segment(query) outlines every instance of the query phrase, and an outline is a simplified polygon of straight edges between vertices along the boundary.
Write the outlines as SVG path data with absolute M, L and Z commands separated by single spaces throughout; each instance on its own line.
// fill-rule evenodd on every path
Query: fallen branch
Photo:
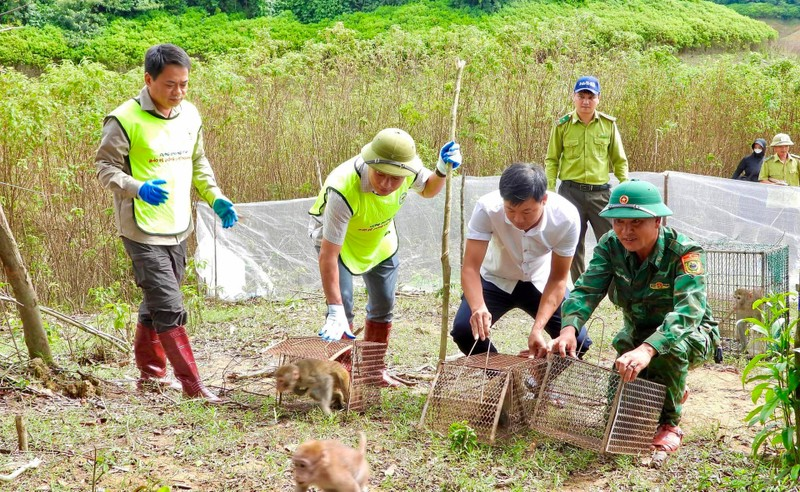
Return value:
M 0 475 L 0 481 L 10 482 L 25 471 L 31 468 L 35 468 L 39 466 L 42 462 L 38 457 L 28 463 L 16 469 L 15 471 L 8 475 Z
M 51 316 L 63 322 L 71 325 L 108 342 L 120 350 L 124 353 L 129 353 L 130 349 L 129 344 L 125 341 L 119 338 L 101 331 L 91 326 L 70 317 L 53 309 L 40 305 L 39 308 L 42 312 Z M 20 304 L 16 299 L 10 296 L 0 294 L 0 301 L 11 302 Z
M 232 372 L 227 375 L 227 379 L 231 381 L 237 381 L 245 379 L 255 378 L 262 377 L 272 377 L 277 368 L 278 367 L 272 366 L 267 366 L 267 367 L 257 370 L 250 372 L 244 373 L 240 373 Z

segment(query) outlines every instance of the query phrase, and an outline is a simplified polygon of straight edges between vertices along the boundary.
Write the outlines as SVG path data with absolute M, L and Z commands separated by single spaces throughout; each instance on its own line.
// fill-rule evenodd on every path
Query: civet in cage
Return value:
M 382 380 L 383 359 L 386 349 L 386 344 L 360 340 L 333 342 L 326 342 L 318 337 L 291 337 L 268 349 L 267 354 L 279 357 L 279 366 L 297 359 L 305 358 L 338 361 L 348 369 L 351 375 L 350 382 L 349 400 L 346 407 L 346 411 L 363 412 L 369 408 L 380 405 L 380 384 Z M 278 394 L 278 402 L 282 405 L 293 405 L 310 403 L 290 393 Z

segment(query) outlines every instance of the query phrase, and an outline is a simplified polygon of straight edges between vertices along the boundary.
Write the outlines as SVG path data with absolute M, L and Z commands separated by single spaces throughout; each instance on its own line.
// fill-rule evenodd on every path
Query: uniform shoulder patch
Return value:
M 569 121 L 571 117 L 571 114 L 568 114 L 563 116 L 558 120 L 557 124 L 560 125 L 561 125 Z
M 695 275 L 700 275 L 704 273 L 703 265 L 700 254 L 696 252 L 691 252 L 682 256 L 681 260 L 683 268 L 686 274 Z
M 597 114 L 602 117 L 610 121 L 616 121 L 616 117 L 603 113 L 598 111 Z

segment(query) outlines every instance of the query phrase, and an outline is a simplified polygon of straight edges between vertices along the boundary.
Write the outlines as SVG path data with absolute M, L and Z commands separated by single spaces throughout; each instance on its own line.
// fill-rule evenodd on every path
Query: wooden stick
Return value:
M 23 419 L 21 415 L 15 415 L 15 424 L 18 437 L 19 450 L 23 452 L 28 452 L 28 441 L 26 428 Z
M 452 168 L 448 164 L 447 169 L 445 190 L 445 206 L 442 237 L 442 253 L 441 258 L 443 274 L 443 285 L 442 308 L 441 331 L 439 358 L 439 362 L 443 361 L 446 355 L 448 335 L 450 287 L 451 268 L 449 260 L 449 237 L 451 202 L 452 186 L 451 182 L 452 172 Z M 466 61 L 462 60 L 457 60 L 456 64 L 457 70 L 456 82 L 453 105 L 451 112 L 451 119 L 450 140 L 455 141 L 457 117 L 457 111 L 463 71 Z

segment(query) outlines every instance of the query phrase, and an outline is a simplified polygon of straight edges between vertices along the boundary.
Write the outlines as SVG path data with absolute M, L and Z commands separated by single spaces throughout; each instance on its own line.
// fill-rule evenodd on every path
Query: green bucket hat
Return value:
M 362 148 L 361 156 L 365 163 L 379 171 L 392 176 L 401 176 L 405 177 L 417 175 L 423 166 L 422 162 L 417 154 L 414 140 L 407 132 L 396 128 L 386 128 L 378 133 L 373 140 Z
M 660 192 L 655 186 L 647 182 L 636 180 L 630 180 L 616 186 L 613 190 L 607 206 L 600 212 L 600 216 L 612 219 L 617 218 L 624 219 L 662 217 L 674 214 L 663 202 Z

